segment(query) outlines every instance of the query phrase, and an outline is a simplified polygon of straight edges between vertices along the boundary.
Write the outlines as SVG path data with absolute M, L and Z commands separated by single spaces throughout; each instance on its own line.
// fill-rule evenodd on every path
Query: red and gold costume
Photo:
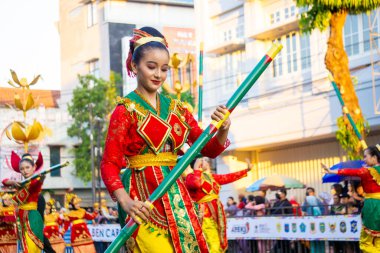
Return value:
M 44 235 L 49 241 L 52 247 L 56 253 L 64 253 L 65 251 L 65 243 L 59 230 L 59 226 L 63 224 L 63 221 L 55 210 L 54 206 L 54 202 L 50 201 L 46 204 L 51 206 L 51 210 L 50 213 L 44 215 L 44 218 L 45 226 L 43 231 Z
M 371 168 L 349 169 L 342 169 L 338 170 L 338 175 L 345 176 L 351 176 L 360 177 L 365 195 L 364 205 L 362 211 L 362 229 L 360 237 L 360 249 L 364 252 L 380 252 L 380 216 L 373 214 L 378 214 L 380 210 L 380 166 L 375 166 Z
M 44 247 L 43 242 L 43 220 L 40 214 L 37 210 L 37 204 L 38 198 L 41 192 L 44 179 L 44 177 L 40 177 L 31 180 L 18 190 L 13 197 L 13 201 L 18 205 L 16 216 L 19 220 L 20 226 L 17 226 L 17 231 L 21 238 L 21 242 L 24 253 L 40 253 Z M 11 167 L 15 172 L 20 173 L 19 166 L 21 159 L 16 153 L 12 151 L 11 156 Z M 35 163 L 36 167 L 35 173 L 41 169 L 43 165 L 42 153 L 38 153 L 38 158 Z M 8 179 L 5 179 L 1 182 L 6 186 Z M 29 157 L 30 160 L 33 161 L 33 157 Z
M 203 216 L 202 228 L 204 232 L 211 252 L 214 253 L 224 252 L 227 250 L 228 244 L 226 233 L 226 219 L 223 206 L 219 198 L 219 194 L 221 185 L 228 184 L 247 176 L 248 169 L 232 173 L 220 175 L 211 173 L 197 169 L 192 173 L 188 174 L 186 177 L 186 185 L 193 200 L 197 202 Z
M 136 197 L 144 202 L 176 165 L 177 153 L 184 143 L 193 144 L 202 132 L 197 122 L 181 102 L 171 99 L 159 94 L 157 98 L 157 108 L 155 108 L 136 91 L 131 93 L 125 98 L 120 98 L 117 106 L 111 117 L 101 169 L 104 182 L 112 197 L 114 191 L 124 187 L 132 199 Z M 127 243 L 129 250 L 136 252 L 208 252 L 208 247 L 202 232 L 201 225 L 199 221 L 190 196 L 182 179 L 178 179 L 166 194 L 159 200 L 153 203 L 154 207 L 151 214 L 149 222 L 144 226 L 140 226 Z M 204 155 L 210 157 L 216 157 L 227 147 L 229 142 L 221 145 L 215 137 L 200 151 Z M 127 217 L 125 212 L 119 207 L 119 214 L 123 220 Z M 120 170 L 126 167 L 128 168 L 120 179 Z
M 1 206 L 0 209 L 0 253 L 12 253 L 17 252 L 17 242 L 16 223 L 15 208 L 13 205 L 7 206 Z M 12 197 L 8 194 L 4 194 L 2 197 L 3 201 L 6 198 L 10 198 Z
M 88 213 L 85 209 L 80 208 L 76 210 L 72 210 L 65 214 L 64 231 L 68 231 L 67 230 L 71 224 L 71 244 L 75 253 L 96 253 L 92 238 L 87 226 L 86 220 L 93 220 L 97 215 L 96 213 L 92 214 Z M 78 201 L 77 203 L 82 200 L 74 195 L 72 200 L 69 202 L 74 202 Z
M 41 192 L 43 183 L 43 178 L 39 178 L 32 180 L 28 183 L 21 189 L 17 191 L 13 199 L 18 205 L 18 210 L 17 217 L 19 217 L 21 226 L 22 242 L 24 253 L 40 252 L 43 248 L 43 222 L 42 218 L 40 214 L 37 210 L 37 205 L 38 197 Z

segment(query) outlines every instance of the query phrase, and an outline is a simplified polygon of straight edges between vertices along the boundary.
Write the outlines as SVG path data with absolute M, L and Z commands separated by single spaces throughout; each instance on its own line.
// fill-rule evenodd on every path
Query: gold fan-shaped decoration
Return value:
M 12 70 L 10 70 L 12 78 L 12 80 L 9 80 L 8 83 L 9 84 L 12 86 L 16 88 L 22 88 L 29 89 L 29 87 L 37 83 L 40 77 L 40 75 L 37 75 L 37 76 L 33 78 L 32 82 L 28 83 L 26 78 L 23 78 L 19 79 L 16 72 Z
M 44 131 L 44 129 L 40 123 L 37 121 L 35 119 L 32 125 L 27 125 L 21 122 L 17 121 L 13 122 L 6 130 L 6 135 L 10 140 L 14 141 L 19 144 L 24 144 L 24 149 L 27 153 L 29 141 L 30 142 L 36 140 L 37 140 Z

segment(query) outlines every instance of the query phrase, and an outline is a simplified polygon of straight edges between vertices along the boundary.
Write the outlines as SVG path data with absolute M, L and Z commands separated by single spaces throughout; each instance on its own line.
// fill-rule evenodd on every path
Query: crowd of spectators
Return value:
M 294 196 L 287 197 L 287 189 L 278 189 L 275 194 L 275 199 L 268 200 L 265 191 L 260 191 L 253 195 L 248 195 L 247 197 L 243 194 L 238 194 L 238 204 L 232 196 L 228 198 L 225 208 L 225 210 L 227 217 L 240 216 L 260 216 L 269 215 L 273 216 L 280 215 L 308 216 L 331 215 L 352 214 L 356 214 L 360 213 L 364 201 L 362 186 L 361 188 L 360 182 L 354 181 L 349 182 L 345 182 L 344 185 L 336 183 L 332 185 L 330 194 L 325 192 L 317 195 L 313 187 L 306 188 L 305 198 L 299 203 Z

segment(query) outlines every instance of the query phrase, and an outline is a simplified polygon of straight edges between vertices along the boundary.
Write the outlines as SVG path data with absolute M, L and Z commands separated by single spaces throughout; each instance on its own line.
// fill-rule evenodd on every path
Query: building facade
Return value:
M 286 175 L 299 179 L 308 186 L 316 188 L 317 193 L 330 192 L 330 185 L 321 184 L 320 162 L 330 165 L 345 159 L 345 154 L 334 137 L 337 129 L 336 120 L 342 114 L 341 107 L 329 81 L 324 61 L 327 45 L 328 32 L 313 31 L 310 35 L 301 34 L 298 25 L 301 10 L 297 8 L 293 0 L 252 0 L 248 1 L 198 0 L 194 2 L 197 16 L 197 38 L 205 42 L 204 91 L 204 122 L 208 120 L 215 107 L 226 102 L 238 85 L 264 55 L 274 41 L 283 44 L 283 49 L 276 59 L 267 69 L 231 115 L 232 123 L 230 132 L 231 146 L 215 163 L 219 174 L 244 168 L 244 158 L 250 158 L 255 165 L 255 172 L 245 179 L 223 188 L 222 196 L 223 202 L 229 196 L 237 196 L 237 193 L 246 193 L 245 188 L 258 179 L 273 174 Z M 380 91 L 380 79 L 376 74 L 379 58 L 379 43 L 378 36 L 380 29 L 380 10 L 378 9 L 369 15 L 364 14 L 347 17 L 344 29 L 344 43 L 350 62 L 351 75 L 357 80 L 356 90 L 362 110 L 372 131 L 367 139 L 368 144 L 372 145 L 380 142 L 380 120 L 378 106 Z M 295 195 L 299 201 L 304 201 L 305 190 L 291 190 L 290 195 Z
M 80 0 L 60 0 L 60 20 L 58 25 L 60 34 L 61 50 L 61 78 L 62 90 L 59 105 L 63 111 L 67 111 L 67 103 L 72 99 L 72 91 L 79 85 L 78 75 L 91 74 L 109 81 L 111 71 L 121 74 L 123 78 L 123 86 L 118 88 L 118 94 L 125 95 L 136 88 L 136 82 L 134 78 L 129 78 L 126 72 L 125 63 L 129 50 L 129 40 L 133 34 L 133 29 L 145 26 L 151 26 L 168 35 L 169 49 L 171 53 L 176 52 L 184 54 L 194 53 L 195 30 L 193 1 L 185 0 L 158 1 L 154 0 L 147 1 L 91 0 L 86 1 Z M 76 189 L 85 203 L 91 203 L 91 182 L 81 187 Z M 71 174 L 62 180 L 70 180 L 75 179 Z M 195 74 L 195 68 L 188 71 Z M 187 69 L 182 75 L 187 75 Z M 68 187 L 62 184 L 62 188 Z M 66 132 L 63 137 L 67 138 Z M 105 190 L 103 184 L 101 189 Z

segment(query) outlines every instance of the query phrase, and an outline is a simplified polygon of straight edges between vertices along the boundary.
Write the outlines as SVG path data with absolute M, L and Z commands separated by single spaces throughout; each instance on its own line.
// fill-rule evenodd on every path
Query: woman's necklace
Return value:
M 158 93 L 156 95 L 156 106 L 153 106 L 145 97 L 138 89 L 135 89 L 135 93 L 145 102 L 156 111 L 157 115 L 159 115 L 160 111 L 160 101 Z

